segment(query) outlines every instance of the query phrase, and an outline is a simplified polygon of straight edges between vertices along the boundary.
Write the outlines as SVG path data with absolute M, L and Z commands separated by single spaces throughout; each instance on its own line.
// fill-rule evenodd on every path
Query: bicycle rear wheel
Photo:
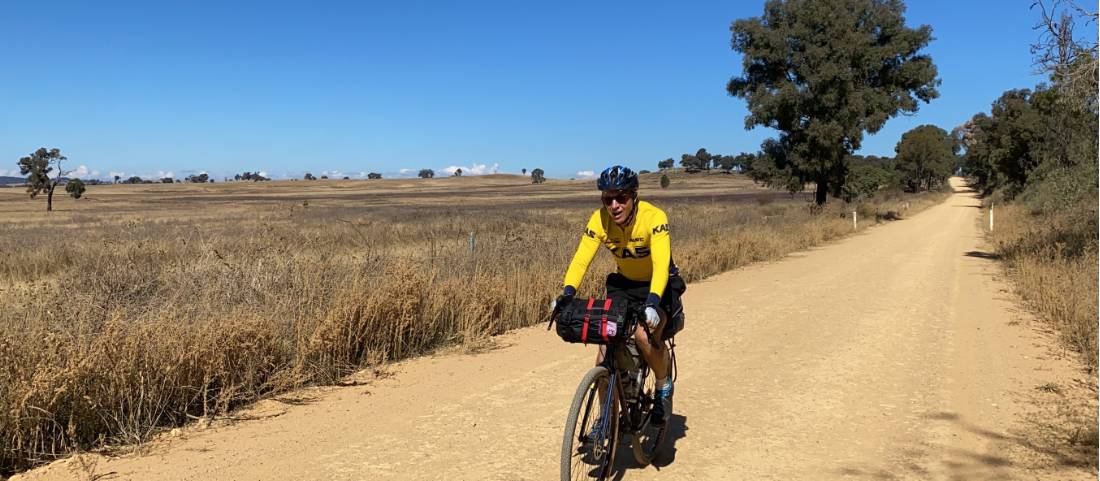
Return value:
M 594 479 L 601 480 L 609 479 L 613 470 L 615 453 L 619 438 L 619 408 L 618 389 L 610 385 L 610 377 L 607 369 L 603 367 L 593 367 L 582 379 L 574 396 L 565 425 L 561 456 L 561 481 L 568 481 Z
M 631 444 L 636 461 L 643 466 L 650 464 L 659 453 L 667 433 L 669 423 L 659 426 L 655 426 L 651 418 L 651 413 L 656 393 L 655 376 L 651 374 L 646 377 L 639 398 L 639 408 L 646 410 L 643 414 L 644 424 L 632 437 Z

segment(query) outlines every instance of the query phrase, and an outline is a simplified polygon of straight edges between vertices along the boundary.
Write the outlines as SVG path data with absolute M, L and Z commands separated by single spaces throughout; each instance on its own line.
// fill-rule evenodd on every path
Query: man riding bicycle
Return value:
M 686 288 L 671 257 L 669 226 L 666 213 L 649 203 L 638 200 L 638 175 L 628 168 L 616 165 L 603 170 L 597 182 L 604 206 L 592 214 L 564 278 L 562 295 L 554 302 L 555 307 L 567 305 L 572 299 L 600 245 L 607 247 L 614 256 L 618 269 L 606 278 L 607 297 L 620 301 L 645 303 L 646 321 L 654 338 L 652 345 L 643 327 L 637 325 L 634 335 L 638 349 L 655 375 L 657 403 L 652 411 L 655 424 L 663 425 L 672 413 L 673 384 L 669 370 L 669 352 L 662 340 L 676 333 L 684 325 L 680 296 Z M 602 345 L 596 359 L 598 364 L 602 362 L 606 349 Z

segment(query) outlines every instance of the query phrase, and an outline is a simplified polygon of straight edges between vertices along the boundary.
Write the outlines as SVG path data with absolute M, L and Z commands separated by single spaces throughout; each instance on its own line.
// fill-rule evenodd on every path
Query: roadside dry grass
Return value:
M 487 337 L 542 321 L 595 199 L 589 182 L 552 182 L 534 187 L 524 178 L 497 177 L 423 181 L 291 182 L 202 185 L 91 186 L 84 201 L 62 200 L 49 217 L 15 188 L 0 193 L 0 381 L 0 473 L 18 470 L 73 452 L 110 445 L 141 442 L 163 428 L 222 414 L 240 405 L 305 385 L 332 383 L 356 370 L 454 345 L 483 345 Z M 915 198 L 892 196 L 864 206 L 831 205 L 816 213 L 797 197 L 757 189 L 736 176 L 675 177 L 672 188 L 642 192 L 669 213 L 673 227 L 674 257 L 690 281 L 756 261 L 770 259 L 851 233 L 849 210 L 856 208 L 871 219 L 912 212 L 943 199 L 942 194 Z M 580 291 L 597 293 L 613 263 L 601 254 Z
M 995 229 L 991 235 L 998 253 L 1007 263 L 1010 275 L 1019 294 L 1036 313 L 1053 327 L 1067 346 L 1079 353 L 1082 364 L 1092 373 L 1097 369 L 1098 288 L 1097 225 L 1097 205 L 1094 198 L 1061 212 L 1055 213 L 1034 211 L 1021 203 L 998 205 L 995 214 Z

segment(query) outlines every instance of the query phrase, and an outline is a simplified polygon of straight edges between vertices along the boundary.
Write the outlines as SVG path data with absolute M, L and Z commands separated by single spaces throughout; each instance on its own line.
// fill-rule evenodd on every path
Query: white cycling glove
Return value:
M 645 311 L 646 319 L 647 324 L 652 328 L 656 328 L 660 321 L 659 315 L 657 311 L 654 307 L 646 307 Z

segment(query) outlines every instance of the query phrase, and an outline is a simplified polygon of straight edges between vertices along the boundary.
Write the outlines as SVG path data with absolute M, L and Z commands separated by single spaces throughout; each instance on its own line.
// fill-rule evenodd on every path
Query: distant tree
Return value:
M 674 161 L 671 157 L 666 159 L 658 162 L 657 167 L 662 170 L 673 168 L 674 166 Z
M 917 112 L 919 101 L 927 102 L 939 96 L 937 71 L 929 55 L 919 53 L 931 40 L 931 27 L 906 28 L 903 2 L 896 0 L 767 0 L 763 16 L 738 20 L 731 27 L 733 49 L 742 54 L 743 73 L 728 82 L 727 91 L 733 96 L 745 99 L 750 113 L 745 127 L 764 126 L 780 131 L 778 139 L 770 139 L 761 147 L 764 155 L 754 163 L 770 162 L 771 168 L 753 166 L 754 170 L 771 172 L 772 184 L 801 190 L 805 182 L 816 182 L 815 203 L 824 205 L 828 194 L 839 196 L 848 170 L 847 157 L 860 148 L 864 133 L 877 133 L 888 120 L 900 113 Z M 780 180 L 778 176 L 795 177 L 787 181 Z
M 194 175 L 190 175 L 185 179 L 189 182 L 194 183 L 206 183 L 210 181 L 209 174 L 205 173 Z
M 956 164 L 956 159 L 953 148 L 955 142 L 945 130 L 933 125 L 921 125 L 903 134 L 895 149 L 897 153 L 895 166 L 901 175 L 901 179 L 909 191 L 930 190 L 944 183 L 951 174 Z
M 735 170 L 745 172 L 750 168 L 756 156 L 750 153 L 743 152 L 733 157 L 732 165 L 729 170 Z
M 316 180 L 316 177 L 312 174 L 308 172 L 304 175 L 303 179 L 306 180 Z
M 693 173 L 705 168 L 703 161 L 694 155 L 690 154 L 683 154 L 681 157 L 681 166 L 685 168 L 689 173 Z
M 63 171 L 61 163 L 68 159 L 60 153 L 59 148 L 47 149 L 43 147 L 38 149 L 28 156 L 20 158 L 18 162 L 21 175 L 27 176 L 27 191 L 32 199 L 45 190 L 47 194 L 47 212 L 52 211 L 52 200 L 55 188 L 69 171 Z M 49 173 L 56 172 L 55 176 L 51 180 Z
M 463 172 L 461 168 L 459 168 L 454 171 L 453 176 L 461 176 Z
M 242 174 L 235 175 L 234 180 L 256 181 L 266 181 L 271 179 L 264 176 L 259 172 L 247 172 L 247 171 Z
M 320 178 L 323 180 L 326 180 L 330 178 L 326 175 L 322 175 Z
M 527 171 L 527 169 L 526 168 L 522 168 L 521 171 L 523 175 L 526 175 Z
M 75 199 L 80 199 L 86 190 L 85 184 L 82 180 L 78 179 L 71 179 L 66 183 L 65 190 L 66 192 Z
M 713 157 L 712 162 L 715 168 L 723 171 L 728 172 L 734 167 L 735 163 L 735 157 L 726 155 L 717 155 Z
M 540 184 L 545 182 L 544 171 L 540 168 L 535 168 L 531 173 L 532 183 L 536 184 Z
M 350 180 L 350 177 L 346 176 L 345 176 L 341 179 L 346 180 Z
M 372 172 L 368 174 L 367 178 L 370 179 L 382 179 L 382 174 Z
M 115 175 L 113 176 L 114 182 L 116 184 L 120 181 L 121 177 L 119 175 Z
M 160 179 L 161 184 L 162 183 L 169 184 L 173 183 L 173 178 L 169 177 L 164 177 Z
M 873 197 L 879 190 L 892 187 L 898 184 L 898 176 L 891 159 L 872 156 L 851 156 L 848 162 L 850 167 L 842 189 L 841 199 L 847 202 L 854 202 Z
M 664 189 L 668 188 L 670 184 L 670 181 L 667 175 L 668 174 L 662 174 L 660 178 L 660 186 L 663 190 Z
M 130 178 L 126 179 L 125 183 L 130 184 L 139 184 L 143 182 L 142 178 L 138 176 L 131 176 Z
M 429 178 L 433 178 L 434 176 L 434 171 L 431 169 L 421 169 L 418 174 L 418 177 L 426 179 Z
M 710 170 L 712 165 L 712 161 L 715 160 L 715 156 L 711 154 L 704 148 L 700 148 L 694 156 L 697 162 L 701 169 Z

